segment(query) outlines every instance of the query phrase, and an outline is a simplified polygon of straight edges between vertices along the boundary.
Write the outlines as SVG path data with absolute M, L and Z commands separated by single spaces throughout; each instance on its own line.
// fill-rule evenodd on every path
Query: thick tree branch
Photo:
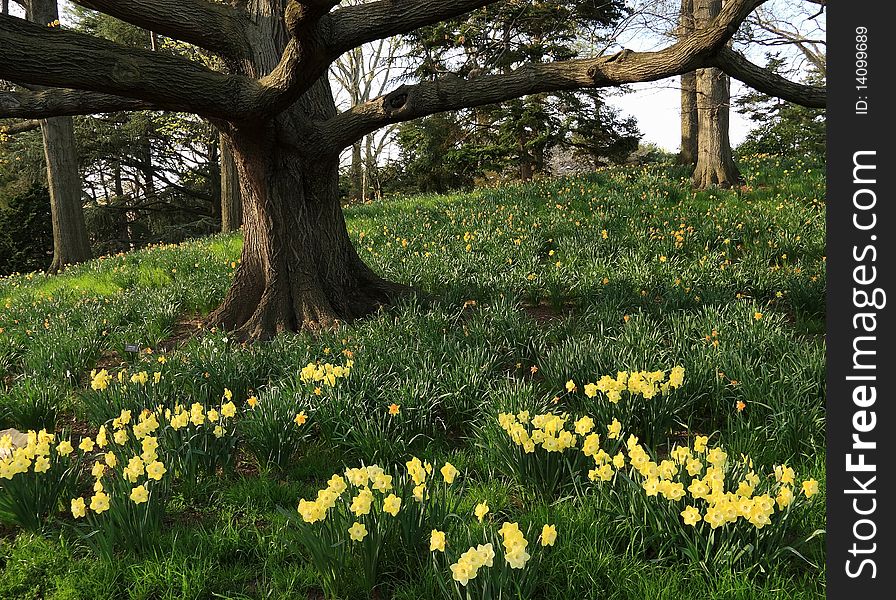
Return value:
M 264 92 L 260 98 L 259 110 L 269 115 L 278 113 L 291 104 L 318 79 L 325 75 L 331 63 L 343 53 L 366 42 L 385 38 L 454 17 L 497 1 L 493 0 L 457 0 L 436 2 L 419 0 L 384 0 L 341 8 L 331 13 L 330 8 L 339 3 L 334 0 L 289 0 L 283 18 L 291 38 L 276 68 L 260 80 Z
M 129 48 L 93 36 L 33 24 L 17 18 L 0 15 L 0 78 L 18 83 L 87 90 L 143 100 L 167 110 L 190 112 L 213 118 L 241 119 L 253 116 L 261 89 L 258 83 L 245 77 L 220 73 L 183 58 L 161 53 Z
M 156 108 L 153 104 L 146 101 L 89 91 L 58 89 L 48 89 L 31 92 L 0 92 L 0 117 L 37 118 L 43 118 L 148 109 Z
M 112 16 L 121 20 L 165 36 L 184 41 L 217 53 L 235 57 L 243 56 L 247 50 L 244 35 L 244 13 L 226 5 L 213 3 L 206 0 L 72 0 L 77 4 Z
M 824 108 L 826 104 L 826 88 L 815 87 L 792 82 L 769 70 L 752 63 L 740 54 L 728 48 L 724 48 L 712 58 L 711 65 L 719 68 L 730 76 L 763 93 L 780 98 L 789 102 L 812 108 Z
M 497 103 L 535 93 L 616 86 L 629 83 L 659 80 L 713 65 L 714 56 L 724 47 L 739 25 L 762 0 L 730 0 L 709 27 L 701 29 L 663 50 L 655 52 L 633 52 L 625 50 L 611 56 L 525 65 L 510 73 L 471 79 L 449 77 L 436 81 L 401 87 L 388 94 L 356 106 L 321 125 L 324 139 L 330 140 L 332 151 L 338 152 L 363 136 L 391 123 L 401 122 L 436 113 Z
M 328 44 L 334 57 L 344 52 L 368 42 L 415 30 L 441 21 L 459 16 L 490 4 L 494 4 L 498 0 L 456 0 L 435 2 L 422 0 L 411 1 L 381 0 L 377 2 L 348 6 L 335 11 L 329 15 L 327 25 L 330 29 Z
M 0 124 L 0 135 L 13 135 L 36 130 L 40 128 L 40 121 L 36 120 L 28 120 L 4 125 Z

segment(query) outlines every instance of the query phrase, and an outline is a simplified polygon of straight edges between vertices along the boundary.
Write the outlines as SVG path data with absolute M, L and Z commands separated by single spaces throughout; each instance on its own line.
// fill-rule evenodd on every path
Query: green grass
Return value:
M 304 399 L 314 434 L 303 452 L 283 469 L 238 469 L 176 493 L 169 502 L 163 534 L 155 551 L 102 562 L 60 526 L 49 526 L 42 536 L 5 529 L 0 544 L 0 598 L 295 598 L 317 589 L 315 573 L 296 546 L 278 506 L 294 511 L 299 498 L 311 496 L 340 465 L 374 460 L 402 464 L 412 452 L 434 462 L 449 458 L 495 509 L 510 519 L 534 523 L 549 516 L 558 524 L 558 545 L 534 575 L 543 598 L 818 598 L 824 595 L 824 571 L 796 558 L 779 560 L 766 572 L 707 571 L 673 554 L 657 554 L 648 530 L 608 514 L 598 494 L 551 504 L 529 502 L 529 492 L 497 471 L 485 424 L 504 408 L 551 407 L 580 412 L 589 408 L 583 394 L 562 394 L 567 379 L 582 383 L 622 370 L 686 368 L 685 383 L 651 444 L 661 450 L 682 431 L 710 434 L 735 456 L 743 452 L 767 467 L 787 461 L 800 475 L 824 481 L 824 167 L 764 156 L 743 161 L 748 187 L 734 191 L 693 192 L 683 169 L 661 167 L 615 168 L 580 177 L 445 196 L 401 198 L 346 209 L 348 227 L 362 257 L 383 275 L 423 290 L 421 297 L 333 332 L 281 337 L 268 344 L 237 346 L 222 332 L 202 332 L 168 354 L 157 402 L 215 402 L 228 387 L 237 399 L 294 397 L 300 390 L 296 371 L 310 361 L 355 359 L 354 373 L 329 394 Z M 155 370 L 159 344 L 172 335 L 178 320 L 207 313 L 224 297 L 242 245 L 239 236 L 215 236 L 177 246 L 156 247 L 94 261 L 52 278 L 30 273 L 0 280 L 0 425 L 24 428 L 54 417 L 59 427 L 101 421 L 87 378 L 96 365 Z M 431 565 L 392 578 L 384 593 L 398 599 L 441 597 Z M 824 526 L 823 496 L 788 531 L 795 544 Z M 824 565 L 823 535 L 798 548 L 814 564 Z M 127 343 L 157 349 L 153 355 L 125 353 Z M 386 406 L 401 404 L 399 419 L 387 419 Z

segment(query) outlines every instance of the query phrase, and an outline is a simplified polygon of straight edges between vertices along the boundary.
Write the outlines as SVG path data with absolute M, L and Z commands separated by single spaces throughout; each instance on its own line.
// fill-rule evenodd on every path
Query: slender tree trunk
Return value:
M 72 117 L 56 117 L 41 121 L 41 126 L 47 170 L 54 240 L 54 255 L 47 272 L 56 273 L 68 265 L 82 262 L 91 258 L 91 251 L 83 211 L 80 178 Z M 47 25 L 58 20 L 57 0 L 30 0 L 27 12 L 29 20 L 38 24 Z
M 681 147 L 678 159 L 679 164 L 696 165 L 698 158 L 698 121 L 697 98 L 697 72 L 690 72 L 681 75 Z M 693 33 L 695 29 L 694 16 L 694 0 L 682 0 L 678 34 L 678 38 L 684 38 Z
M 693 176 L 694 187 L 705 188 L 714 186 L 731 187 L 737 184 L 740 179 L 740 173 L 733 159 L 729 136 L 730 81 L 727 75 L 719 69 L 711 68 L 697 70 L 697 102 L 699 125 L 697 164 Z M 712 19 L 719 14 L 722 4 L 721 0 L 695 0 L 695 21 L 698 28 L 707 26 Z
M 220 174 L 221 214 L 222 232 L 232 232 L 241 229 L 243 218 L 239 175 L 230 145 L 226 137 L 222 135 L 220 143 Z
M 358 256 L 347 231 L 339 199 L 338 182 L 339 157 L 322 152 L 313 123 L 336 116 L 336 105 L 326 76 L 321 78 L 291 107 L 267 122 L 222 123 L 238 170 L 242 199 L 244 241 L 241 259 L 231 287 L 220 306 L 209 316 L 208 321 L 234 331 L 236 338 L 267 339 L 280 332 L 323 328 L 367 315 L 410 289 L 380 278 Z M 283 9 L 280 0 L 250 0 L 248 8 L 258 26 L 250 38 L 254 58 L 241 67 L 252 78 L 273 70 L 288 39 L 279 16 Z
M 73 121 L 71 117 L 59 117 L 41 121 L 50 197 L 54 244 L 54 252 L 52 261 L 47 271 L 53 273 L 60 272 L 66 265 L 79 263 L 92 258 L 83 211 L 80 180 L 73 128 Z
M 351 183 L 351 197 L 356 200 L 365 200 L 364 187 L 364 168 L 362 154 L 362 143 L 359 141 L 352 145 L 352 154 L 350 171 Z

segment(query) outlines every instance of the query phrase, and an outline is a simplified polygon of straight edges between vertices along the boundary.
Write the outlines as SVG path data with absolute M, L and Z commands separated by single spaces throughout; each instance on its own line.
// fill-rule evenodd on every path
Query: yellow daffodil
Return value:
M 132 489 L 130 494 L 130 498 L 135 504 L 139 504 L 147 502 L 149 495 L 147 490 L 144 485 L 138 485 Z
M 480 523 L 484 520 L 484 518 L 489 511 L 489 506 L 484 502 L 476 505 L 474 513 Z
M 555 542 L 557 535 L 556 529 L 555 525 L 544 524 L 541 535 L 541 546 L 553 546 Z
M 356 541 L 360 542 L 367 536 L 368 532 L 366 527 L 363 523 L 356 522 L 349 528 L 348 532 L 352 541 Z
M 430 547 L 430 551 L 433 552 L 437 551 L 444 552 L 446 547 L 446 537 L 445 533 L 436 529 L 431 530 Z
M 86 507 L 84 498 L 76 498 L 71 501 L 71 511 L 74 518 L 81 518 L 85 516 L 86 512 Z
M 446 462 L 444 466 L 440 469 L 440 473 L 441 473 L 446 483 L 452 484 L 459 472 L 450 462 Z
M 401 499 L 394 494 L 391 494 L 385 498 L 383 502 L 383 511 L 393 516 L 397 516 L 401 506 Z
M 692 506 L 688 506 L 680 513 L 686 525 L 695 526 L 702 518 L 700 511 L 696 507 Z
M 802 482 L 802 492 L 807 498 L 811 498 L 811 497 L 819 492 L 819 486 L 818 482 L 814 479 L 810 479 Z

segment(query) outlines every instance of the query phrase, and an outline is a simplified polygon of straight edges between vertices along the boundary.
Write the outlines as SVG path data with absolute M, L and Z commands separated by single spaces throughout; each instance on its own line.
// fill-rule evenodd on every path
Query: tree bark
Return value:
M 50 197 L 54 245 L 54 254 L 47 272 L 54 273 L 61 271 L 65 266 L 82 262 L 91 259 L 91 251 L 83 211 L 80 178 L 72 117 L 55 117 L 42 120 L 41 125 Z M 58 20 L 57 0 L 31 0 L 27 12 L 29 20 L 39 24 L 47 25 Z
M 233 284 L 222 304 L 208 319 L 246 339 L 267 339 L 280 332 L 322 328 L 364 316 L 390 302 L 406 288 L 385 281 L 370 270 L 359 258 L 348 235 L 338 196 L 338 156 L 315 160 L 284 140 L 298 142 L 287 119 L 279 117 L 263 126 L 234 129 L 229 139 L 240 176 L 244 215 L 244 246 Z
M 72 121 L 72 117 L 57 117 L 42 121 L 41 125 L 47 169 L 47 176 L 50 194 L 51 209 L 54 243 L 54 252 L 52 261 L 48 269 L 50 273 L 60 272 L 66 265 L 79 263 L 91 259 L 91 250 L 87 233 L 81 198 L 81 187 Z
M 351 192 L 351 197 L 356 200 L 366 200 L 364 186 L 364 166 L 362 156 L 362 142 L 359 140 L 352 145 L 352 153 L 350 173 L 352 187 Z
M 238 170 L 228 140 L 222 134 L 220 142 L 220 183 L 222 232 L 228 233 L 239 230 L 242 225 L 242 203 Z
M 740 179 L 740 173 L 734 161 L 730 144 L 729 133 L 730 79 L 722 70 L 715 68 L 706 68 L 697 70 L 697 103 L 699 128 L 698 137 L 698 156 L 693 178 L 694 187 L 703 189 L 715 186 L 727 188 L 736 185 Z M 695 0 L 695 23 L 698 28 L 706 27 L 721 10 L 723 0 Z
M 678 160 L 679 164 L 690 165 L 696 165 L 698 158 L 698 131 L 697 88 L 697 72 L 689 72 L 681 75 L 681 145 Z M 677 38 L 684 39 L 695 31 L 694 12 L 694 0 L 682 0 L 678 33 Z
M 326 76 L 322 77 L 289 108 L 270 120 L 225 124 L 226 144 L 230 146 L 239 176 L 242 201 L 244 241 L 240 262 L 231 287 L 220 306 L 208 318 L 209 323 L 222 326 L 242 339 L 268 339 L 283 331 L 316 330 L 365 316 L 410 289 L 381 279 L 360 259 L 349 237 L 339 199 L 338 152 L 327 152 L 312 123 L 334 117 L 338 111 Z M 252 0 L 248 7 L 259 27 L 249 35 L 253 53 L 252 61 L 241 63 L 245 74 L 255 78 L 275 68 L 288 39 L 277 17 L 278 0 Z

